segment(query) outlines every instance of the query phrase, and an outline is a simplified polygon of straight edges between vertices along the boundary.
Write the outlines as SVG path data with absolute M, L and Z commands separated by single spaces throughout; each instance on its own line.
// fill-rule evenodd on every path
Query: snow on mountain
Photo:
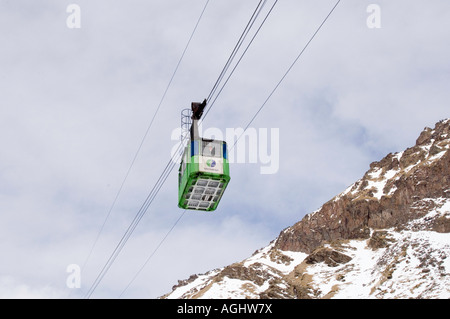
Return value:
M 278 238 L 243 261 L 200 275 L 194 275 L 174 286 L 172 291 L 161 298 L 205 298 L 209 299 L 248 298 L 408 298 L 450 298 L 450 224 L 450 119 L 437 123 L 434 129 L 427 128 L 420 134 L 415 146 L 397 154 L 389 154 L 381 161 L 372 163 L 369 170 L 363 177 L 316 211 L 306 216 L 299 222 L 281 232 Z

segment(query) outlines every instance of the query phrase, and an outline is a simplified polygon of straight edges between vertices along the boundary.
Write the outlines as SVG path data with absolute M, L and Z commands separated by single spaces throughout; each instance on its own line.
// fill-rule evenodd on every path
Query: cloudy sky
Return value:
M 196 31 L 127 178 L 125 177 L 207 0 L 77 0 L 0 0 L 0 298 L 83 298 L 137 213 L 168 162 L 176 142 L 172 136 L 180 124 L 180 112 L 194 101 L 202 101 L 209 93 L 259 1 L 255 0 L 210 0 Z M 284 229 L 319 207 L 363 175 L 371 162 L 412 145 L 423 128 L 449 116 L 450 84 L 450 3 L 446 0 L 343 0 L 249 128 L 261 142 L 250 151 L 257 154 L 257 163 L 232 163 L 231 168 L 232 179 L 216 213 L 187 212 L 151 258 L 145 263 L 183 212 L 177 206 L 177 166 L 173 171 L 116 260 L 92 294 L 93 298 L 155 298 L 170 291 L 177 280 L 242 260 L 270 242 Z M 336 2 L 332 0 L 279 0 L 270 16 L 203 122 L 203 132 L 225 132 L 246 126 Z M 277 170 L 272 174 L 261 174 L 263 147 L 268 147 Z M 68 288 L 69 265 L 81 266 L 81 288 Z M 73 11 L 66 11 L 73 2 L 80 8 L 80 28 L 70 28 Z M 371 3 L 380 8 L 379 28 L 369 28 L 366 20 L 372 21 Z M 279 132 L 274 144 L 264 138 L 264 131 Z M 256 25 L 275 2 L 268 0 Z M 124 180 L 123 188 L 107 219 L 107 215 Z

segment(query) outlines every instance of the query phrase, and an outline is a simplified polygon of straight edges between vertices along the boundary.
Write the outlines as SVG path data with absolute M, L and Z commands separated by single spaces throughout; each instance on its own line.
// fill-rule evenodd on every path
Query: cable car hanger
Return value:
M 221 140 L 208 139 L 200 137 L 198 127 L 198 122 L 201 118 L 207 103 L 206 99 L 202 102 L 191 102 L 191 117 L 192 123 L 190 129 L 190 140 L 187 144 L 184 151 L 179 168 L 178 190 L 178 206 L 184 209 L 206 211 L 215 211 L 230 180 L 227 144 Z

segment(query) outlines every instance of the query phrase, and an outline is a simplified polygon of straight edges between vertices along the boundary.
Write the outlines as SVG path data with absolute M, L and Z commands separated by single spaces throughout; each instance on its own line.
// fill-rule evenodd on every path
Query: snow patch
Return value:
M 308 255 L 304 253 L 298 252 L 285 251 L 277 250 L 273 250 L 274 242 L 268 246 L 262 249 L 256 253 L 251 257 L 245 260 L 244 267 L 248 267 L 256 263 L 260 263 L 267 266 L 272 268 L 286 275 L 293 271 L 295 267 L 303 261 Z M 284 261 L 283 256 L 286 256 L 288 261 Z M 278 254 L 278 256 L 274 254 Z
M 312 287 L 319 292 L 319 297 L 323 297 L 340 299 L 357 298 L 365 299 L 378 298 L 392 299 L 397 298 L 450 298 L 450 257 L 450 235 L 427 231 L 420 231 L 416 232 L 406 231 L 399 233 L 392 230 L 387 230 L 394 242 L 390 247 L 374 250 L 368 248 L 366 240 L 351 240 L 341 252 L 353 258 L 350 262 L 336 267 L 330 267 L 323 263 L 311 265 L 307 269 L 307 273 L 312 276 Z
M 244 291 L 246 296 L 252 298 L 257 298 L 259 294 L 264 291 L 269 287 L 269 283 L 265 283 L 261 286 L 259 286 L 250 281 L 246 280 L 232 279 L 233 278 L 224 277 L 222 281 L 213 284 L 199 299 L 241 299 Z
M 195 280 L 188 284 L 180 287 L 178 287 L 167 296 L 167 299 L 178 299 L 183 298 L 183 296 L 189 293 L 192 293 L 194 290 L 197 291 L 206 285 L 207 285 L 208 281 L 220 272 L 223 269 L 217 269 L 202 275 L 199 275 Z

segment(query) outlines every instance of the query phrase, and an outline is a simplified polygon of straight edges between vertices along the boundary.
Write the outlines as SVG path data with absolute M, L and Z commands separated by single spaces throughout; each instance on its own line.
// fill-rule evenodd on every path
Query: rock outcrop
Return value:
M 300 251 L 310 253 L 325 242 L 341 239 L 367 239 L 370 235 L 370 229 L 381 229 L 393 227 L 402 227 L 409 221 L 422 217 L 431 209 L 435 208 L 435 202 L 426 199 L 450 198 L 450 120 L 438 122 L 434 130 L 427 128 L 420 134 L 415 146 L 403 152 L 388 155 L 380 161 L 370 164 L 370 170 L 358 181 L 349 187 L 346 191 L 325 204 L 317 211 L 307 216 L 300 222 L 282 232 L 274 245 L 281 250 Z M 431 230 L 442 232 L 449 232 L 449 219 L 441 217 L 428 224 Z

